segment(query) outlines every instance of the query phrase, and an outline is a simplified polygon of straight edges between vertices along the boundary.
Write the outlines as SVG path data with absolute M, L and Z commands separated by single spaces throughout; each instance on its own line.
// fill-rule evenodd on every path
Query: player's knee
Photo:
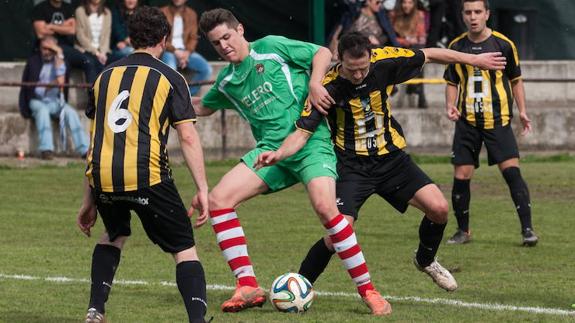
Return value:
M 315 203 L 314 208 L 316 212 L 321 218 L 322 222 L 328 222 L 331 218 L 339 213 L 339 212 L 335 206 L 325 201 L 320 201 Z
M 226 207 L 225 202 L 226 199 L 225 196 L 217 192 L 210 192 L 208 196 L 209 209 L 212 210 L 218 210 Z
M 185 261 L 199 261 L 199 259 L 195 247 L 192 247 L 185 250 L 173 254 L 176 264 L 178 264 Z
M 440 199 L 431 205 L 426 213 L 428 217 L 431 220 L 436 223 L 446 223 L 448 219 L 449 206 L 448 202 L 444 199 Z

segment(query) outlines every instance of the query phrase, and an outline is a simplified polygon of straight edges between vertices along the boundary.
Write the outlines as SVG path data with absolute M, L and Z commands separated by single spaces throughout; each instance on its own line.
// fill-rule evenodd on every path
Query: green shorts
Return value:
M 266 183 L 269 188 L 268 193 L 276 192 L 289 187 L 300 182 L 306 185 L 314 178 L 327 176 L 337 179 L 336 162 L 335 154 L 331 142 L 326 142 L 318 140 L 314 140 L 308 142 L 299 152 L 275 165 L 262 168 L 256 171 L 253 166 L 259 155 L 264 152 L 271 150 L 264 148 L 256 148 L 245 154 L 241 159 L 249 168 L 255 171 L 258 176 Z

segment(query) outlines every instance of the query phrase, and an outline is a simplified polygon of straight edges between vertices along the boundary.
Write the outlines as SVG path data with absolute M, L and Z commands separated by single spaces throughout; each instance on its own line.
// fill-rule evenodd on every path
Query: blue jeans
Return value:
M 130 46 L 127 46 L 121 49 L 113 49 L 108 61 L 108 64 L 130 55 L 134 50 L 134 48 Z
M 84 130 L 78 115 L 74 108 L 66 103 L 62 108 L 57 100 L 44 100 L 32 99 L 29 105 L 34 119 L 38 134 L 39 145 L 38 147 L 39 151 L 54 151 L 54 145 L 51 118 L 59 118 L 62 109 L 64 110 L 66 125 L 70 130 L 74 146 L 76 152 L 82 155 L 86 154 L 88 150 L 89 140 L 87 134 Z
M 209 63 L 199 53 L 193 52 L 189 57 L 187 67 L 194 72 L 191 81 L 193 82 L 200 81 L 209 80 L 212 74 L 212 69 Z M 174 53 L 169 52 L 165 51 L 161 56 L 161 60 L 167 65 L 176 70 L 177 70 L 178 61 Z M 200 88 L 200 86 L 190 86 L 190 92 L 192 96 L 196 95 Z

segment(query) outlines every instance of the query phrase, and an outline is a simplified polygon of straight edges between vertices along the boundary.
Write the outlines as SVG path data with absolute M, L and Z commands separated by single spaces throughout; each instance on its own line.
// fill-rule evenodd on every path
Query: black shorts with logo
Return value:
M 336 184 L 337 202 L 339 210 L 342 214 L 353 216 L 357 221 L 359 209 L 372 194 L 378 194 L 400 212 L 404 213 L 407 209 L 408 203 L 419 189 L 434 182 L 412 161 L 410 156 L 402 150 L 396 151 L 383 156 L 359 156 L 335 150 L 338 159 L 337 168 L 339 177 Z
M 187 249 L 195 245 L 191 224 L 184 206 L 173 181 L 166 181 L 155 185 L 135 191 L 114 193 L 92 190 L 96 203 L 98 211 L 102 219 L 111 241 L 115 240 L 119 236 L 127 236 L 131 234 L 130 222 L 131 216 L 130 211 L 133 210 L 138 215 L 147 234 L 151 241 L 160 246 L 165 252 L 176 253 Z
M 479 155 L 483 142 L 487 150 L 489 166 L 500 163 L 513 158 L 519 158 L 519 152 L 515 137 L 510 124 L 492 129 L 481 129 L 473 126 L 464 121 L 458 120 L 456 124 L 452 148 L 452 158 L 451 160 L 453 165 L 474 165 L 477 169 L 479 166 Z

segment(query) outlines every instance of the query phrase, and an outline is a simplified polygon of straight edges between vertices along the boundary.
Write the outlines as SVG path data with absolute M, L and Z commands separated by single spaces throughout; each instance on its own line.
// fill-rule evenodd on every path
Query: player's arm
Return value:
M 425 48 L 421 49 L 425 55 L 425 62 L 430 63 L 451 64 L 458 63 L 475 66 L 481 69 L 488 70 L 501 70 L 505 68 L 506 63 L 506 59 L 501 52 L 494 52 L 478 54 L 478 55 L 464 53 L 450 49 L 434 48 Z
M 332 55 L 328 48 L 324 47 L 320 47 L 314 55 L 312 62 L 312 71 L 309 83 L 309 94 L 307 102 L 319 110 L 322 114 L 326 115 L 329 108 L 335 102 L 323 85 L 322 81 L 329 68 L 331 63 Z
M 208 108 L 203 106 L 201 97 L 192 97 L 192 104 L 196 115 L 199 116 L 208 116 L 214 113 L 216 110 Z
M 291 156 L 297 152 L 304 147 L 310 137 L 311 137 L 312 133 L 299 128 L 291 134 L 286 138 L 278 150 L 274 151 L 269 151 L 261 153 L 258 157 L 256 161 L 253 166 L 256 170 L 266 166 L 270 166 L 276 164 L 281 161 Z
M 199 209 L 199 215 L 197 218 L 194 226 L 198 227 L 204 224 L 208 218 L 208 186 L 205 171 L 203 152 L 199 136 L 193 122 L 183 122 L 175 125 L 180 143 L 183 156 L 187 166 L 194 180 L 196 187 L 196 195 L 193 199 L 192 206 L 189 210 L 188 215 L 191 216 L 195 209 Z
M 458 109 L 457 108 L 456 103 L 458 91 L 457 86 L 450 83 L 447 83 L 445 94 L 446 100 L 446 110 L 448 119 L 452 121 L 457 121 L 460 117 L 460 113 Z
M 519 115 L 523 128 L 522 135 L 526 135 L 531 129 L 531 121 L 528 116 L 526 110 L 526 103 L 524 86 L 523 82 L 521 78 L 518 78 L 512 81 L 512 92 L 519 111 Z

